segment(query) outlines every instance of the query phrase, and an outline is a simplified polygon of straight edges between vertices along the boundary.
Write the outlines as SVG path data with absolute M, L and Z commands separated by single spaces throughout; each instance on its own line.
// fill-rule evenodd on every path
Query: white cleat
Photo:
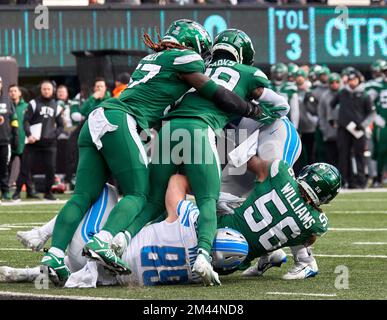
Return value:
M 16 282 L 27 281 L 27 279 L 25 269 L 19 269 L 5 266 L 1 266 L 3 267 L 0 267 L 0 283 L 5 283 Z
M 40 251 L 48 240 L 50 238 L 47 236 L 43 236 L 39 229 L 40 228 L 35 228 L 29 231 L 18 231 L 16 235 L 17 240 L 19 240 L 24 246 L 33 250 L 34 251 Z
M 313 261 L 309 263 L 301 262 L 296 262 L 294 266 L 282 277 L 285 280 L 294 280 L 305 279 L 309 278 L 314 277 L 318 274 L 318 267 L 315 259 L 313 259 Z
M 193 266 L 192 271 L 200 276 L 205 286 L 221 285 L 221 282 L 220 282 L 218 273 L 214 271 L 210 261 L 210 257 L 207 254 L 203 253 L 199 253 Z
M 269 269 L 273 267 L 281 267 L 281 265 L 287 261 L 286 253 L 281 249 L 279 249 L 267 255 L 260 257 L 259 261 L 254 265 L 245 270 L 242 274 L 244 276 L 250 277 L 251 276 L 261 276 Z

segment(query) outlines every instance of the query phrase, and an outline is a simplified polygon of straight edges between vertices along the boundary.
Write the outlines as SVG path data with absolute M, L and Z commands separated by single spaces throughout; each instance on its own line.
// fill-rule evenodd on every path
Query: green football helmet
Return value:
M 306 79 L 308 75 L 306 71 L 303 69 L 299 68 L 295 73 L 295 76 L 294 77 L 296 78 L 300 76 Z
M 341 187 L 342 180 L 341 175 L 336 167 L 326 163 L 314 163 L 303 168 L 297 178 L 298 182 L 312 200 L 316 206 L 329 203 L 338 193 Z
M 254 49 L 253 44 L 249 36 L 244 32 L 240 30 L 236 29 L 227 29 L 218 34 L 215 38 L 213 47 L 212 48 L 212 54 L 219 50 L 223 50 L 228 52 L 235 57 L 236 62 L 241 63 L 247 65 L 252 65 L 254 61 L 255 50 Z
M 376 61 L 371 64 L 371 71 L 374 72 L 380 72 L 386 69 L 387 65 L 387 63 L 386 61 L 381 59 L 377 59 Z
M 179 44 L 189 48 L 201 55 L 203 59 L 207 58 L 210 54 L 212 43 L 211 37 L 204 27 L 198 23 L 188 19 L 181 19 L 175 21 L 170 25 L 162 39 L 163 42 L 170 42 Z
M 296 77 L 296 73 L 299 69 L 299 66 L 293 63 L 289 63 L 288 66 L 288 78 L 294 78 Z
M 317 76 L 319 77 L 323 74 L 329 75 L 330 73 L 330 69 L 326 66 L 321 66 L 321 68 L 317 68 L 316 72 L 315 70 Z
M 270 68 L 272 80 L 273 79 L 278 81 L 280 80 L 284 80 L 287 76 L 288 71 L 288 67 L 283 63 L 278 63 L 274 65 Z
M 347 67 L 345 67 L 341 72 L 341 76 L 343 76 L 347 75 L 357 69 L 353 68 L 355 67 L 349 66 Z
M 317 80 L 318 76 L 318 74 L 321 70 L 323 68 L 319 65 L 314 65 L 310 68 L 309 72 L 308 77 L 309 75 L 309 80 L 313 82 Z
M 339 74 L 337 73 L 332 73 L 329 75 L 328 82 L 331 83 L 335 81 L 340 82 L 341 82 L 341 78 Z

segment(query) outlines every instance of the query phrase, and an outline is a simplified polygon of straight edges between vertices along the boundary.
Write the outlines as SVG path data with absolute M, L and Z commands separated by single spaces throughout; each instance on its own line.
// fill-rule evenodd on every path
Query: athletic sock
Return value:
M 48 251 L 48 252 L 53 254 L 54 255 L 59 258 L 64 258 L 65 256 L 64 251 L 60 249 L 55 247 L 51 247 Z
M 94 236 L 98 237 L 97 238 L 101 240 L 110 244 L 112 242 L 113 236 L 110 232 L 105 230 L 102 230 Z
M 294 246 L 290 248 L 293 255 L 294 261 L 296 262 L 311 263 L 314 259 L 314 258 L 310 249 L 310 248 L 301 245 L 299 246 Z
M 40 272 L 40 267 L 38 266 L 39 267 L 30 268 L 26 268 L 26 277 L 28 282 L 34 281 L 41 273 Z
M 39 228 L 39 231 L 43 237 L 47 238 L 47 239 L 51 237 L 53 233 L 54 228 L 56 220 L 56 216 L 47 223 Z

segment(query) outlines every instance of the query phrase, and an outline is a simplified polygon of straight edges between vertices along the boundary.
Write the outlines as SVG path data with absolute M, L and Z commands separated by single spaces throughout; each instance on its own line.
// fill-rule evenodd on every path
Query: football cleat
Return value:
M 102 241 L 98 237 L 94 236 L 95 237 L 91 238 L 84 248 L 83 247 L 82 255 L 88 257 L 92 260 L 94 260 L 98 262 L 111 271 L 116 274 L 130 274 L 131 271 L 128 265 L 118 257 L 116 253 L 110 248 L 109 243 Z
M 193 266 L 192 269 L 193 272 L 200 276 L 205 286 L 221 285 L 221 282 L 220 282 L 218 273 L 214 271 L 212 266 L 211 263 L 211 257 L 206 252 L 199 249 L 199 253 Z
M 318 267 L 315 259 L 313 259 L 313 261 L 309 263 L 301 262 L 296 262 L 294 266 L 282 277 L 285 280 L 294 280 L 305 279 L 309 278 L 314 277 L 318 274 Z
M 127 249 L 130 239 L 127 235 L 126 232 L 119 232 L 113 239 L 112 241 L 111 248 L 116 254 L 117 256 L 122 257 L 123 254 L 126 249 Z
M 64 262 L 64 258 L 58 257 L 50 252 L 47 251 L 41 262 L 40 272 L 44 274 L 48 275 L 49 279 L 57 286 L 63 286 L 67 280 L 71 273 L 69 269 Z
M 287 262 L 287 260 L 286 253 L 281 249 L 279 249 L 267 255 L 261 256 L 258 262 L 254 265 L 245 270 L 242 274 L 244 276 L 261 276 L 269 269 L 273 267 L 281 267 L 282 264 Z
M 29 231 L 18 231 L 16 235 L 17 240 L 21 242 L 25 247 L 32 249 L 32 251 L 40 251 L 48 240 L 50 236 L 45 236 L 40 232 L 39 228 L 35 228 Z

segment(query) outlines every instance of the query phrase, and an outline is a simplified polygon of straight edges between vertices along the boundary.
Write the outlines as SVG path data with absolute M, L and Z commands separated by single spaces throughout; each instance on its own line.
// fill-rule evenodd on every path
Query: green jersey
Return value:
M 113 98 L 108 100 L 101 105 L 106 109 L 116 109 L 121 110 L 134 116 L 139 126 L 145 130 L 154 126 L 160 121 L 165 109 L 184 95 L 191 87 L 181 79 L 178 74 L 185 73 L 193 73 L 195 72 L 204 73 L 205 69 L 205 65 L 203 60 L 200 55 L 190 50 L 171 49 L 148 55 L 141 60 L 133 74 L 127 88 L 122 92 L 118 98 Z
M 298 92 L 298 89 L 295 83 L 286 81 L 285 81 L 278 85 L 273 82 L 270 83 L 270 88 L 277 93 L 286 98 L 288 102 L 291 100 L 292 96 Z
M 13 152 L 13 153 L 18 155 L 22 154 L 25 146 L 25 135 L 23 123 L 24 115 L 28 106 L 28 102 L 27 104 L 23 99 L 20 99 L 19 103 L 15 106 L 18 122 L 19 123 L 18 128 L 18 137 L 19 137 L 18 141 L 18 145 L 16 149 L 11 151 Z
M 220 59 L 210 64 L 207 68 L 205 74 L 213 80 L 216 84 L 221 85 L 227 89 L 234 92 L 242 98 L 247 99 L 251 98 L 251 93 L 258 87 L 267 87 L 269 82 L 265 74 L 260 70 L 256 68 L 225 59 Z M 224 112 L 217 107 L 215 103 L 202 97 L 193 89 L 191 89 L 176 108 L 167 114 L 164 118 L 169 119 L 179 117 L 189 117 L 200 118 L 214 130 L 221 129 L 237 115 Z
M 375 105 L 376 109 L 376 113 L 381 117 L 387 122 L 387 81 L 379 82 L 379 86 L 375 88 L 376 92 Z M 375 152 L 387 152 L 387 124 L 385 124 L 384 127 L 380 127 L 377 125 L 375 125 L 374 130 L 374 139 L 377 144 L 375 147 Z
M 111 98 L 111 95 L 109 91 L 106 91 L 106 92 L 103 98 L 101 99 L 95 99 L 93 95 L 90 95 L 88 99 L 81 105 L 80 110 L 81 114 L 85 117 L 87 118 L 92 111 L 99 107 L 102 103 L 103 102 Z
M 382 90 L 383 86 L 383 79 L 379 78 L 377 79 L 373 79 L 366 82 L 365 86 L 365 90 L 372 100 L 372 102 L 375 102 L 379 94 L 380 90 Z
M 276 160 L 271 164 L 269 176 L 262 182 L 257 182 L 253 191 L 243 205 L 235 210 L 234 214 L 220 217 L 218 223 L 218 227 L 230 227 L 242 233 L 246 239 L 249 245 L 249 253 L 245 261 L 248 262 L 264 254 L 285 246 L 292 246 L 305 244 L 312 235 L 321 235 L 327 231 L 328 220 L 325 214 L 321 213 L 304 201 L 298 188 L 298 184 L 294 176 L 293 170 L 284 161 Z

